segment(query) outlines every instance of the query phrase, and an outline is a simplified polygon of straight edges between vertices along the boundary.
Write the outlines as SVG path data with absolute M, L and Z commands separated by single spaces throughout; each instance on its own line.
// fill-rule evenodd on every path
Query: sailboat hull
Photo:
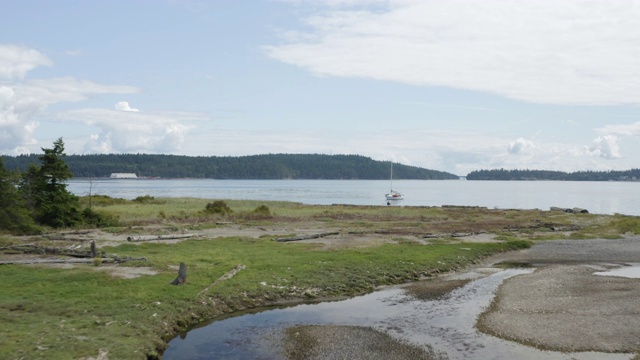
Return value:
M 390 193 L 385 195 L 387 200 L 403 200 L 403 195 L 399 193 L 394 191 L 395 192 L 390 192 Z

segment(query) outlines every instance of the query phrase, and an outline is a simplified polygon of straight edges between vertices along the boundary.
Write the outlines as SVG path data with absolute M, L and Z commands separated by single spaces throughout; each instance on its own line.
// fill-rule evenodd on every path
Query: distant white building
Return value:
M 110 176 L 111 179 L 136 179 L 138 178 L 136 174 L 134 173 L 112 173 Z

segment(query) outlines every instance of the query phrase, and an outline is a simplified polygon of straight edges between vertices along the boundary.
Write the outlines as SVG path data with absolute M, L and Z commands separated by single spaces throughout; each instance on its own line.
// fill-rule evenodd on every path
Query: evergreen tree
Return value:
M 25 202 L 19 193 L 16 187 L 18 175 L 5 170 L 3 159 L 0 157 L 0 230 L 7 230 L 13 233 L 22 234 L 30 234 L 40 232 L 30 215 Z
M 42 162 L 39 167 L 32 164 L 24 174 L 20 185 L 20 189 L 34 218 L 38 223 L 56 228 L 73 226 L 81 222 L 81 214 L 79 210 L 79 198 L 67 191 L 65 181 L 73 176 L 68 166 L 64 160 L 64 141 L 60 138 L 53 143 L 53 149 L 42 148 L 44 154 L 38 158 Z

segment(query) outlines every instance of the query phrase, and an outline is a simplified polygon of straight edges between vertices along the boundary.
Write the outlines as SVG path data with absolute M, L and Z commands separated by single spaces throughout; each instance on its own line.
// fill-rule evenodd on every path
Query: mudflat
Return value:
M 542 349 L 569 353 L 591 351 L 606 353 L 627 353 L 635 359 L 640 359 L 640 278 L 596 275 L 607 270 L 640 264 L 640 237 L 629 237 L 622 239 L 564 240 L 540 242 L 529 249 L 502 254 L 490 258 L 481 266 L 493 266 L 503 263 L 535 267 L 535 271 L 507 279 L 500 287 L 492 304 L 478 319 L 477 326 L 479 330 L 498 337 Z M 313 354 L 317 358 L 337 358 L 349 354 L 369 354 L 367 348 L 372 342 L 363 340 L 362 329 L 351 327 L 316 326 L 289 331 L 287 340 L 289 349 L 297 349 L 287 354 L 289 359 L 302 359 L 301 355 Z M 447 355 L 428 352 L 414 353 L 409 357 L 402 357 L 408 353 L 396 352 L 396 358 L 411 358 L 446 359 Z M 392 338 L 376 342 L 392 352 L 401 344 L 394 344 Z M 350 344 L 346 347 L 337 346 L 334 337 L 338 334 L 341 343 Z M 386 349 L 372 358 L 385 358 Z M 425 289 L 438 293 L 443 289 Z
M 502 261 L 529 263 L 538 267 L 533 273 L 521 275 L 508 279 L 501 285 L 490 308 L 479 317 L 478 328 L 493 335 L 549 350 L 562 351 L 640 352 L 640 278 L 597 275 L 608 270 L 640 263 L 640 238 L 635 237 L 617 240 L 569 240 L 544 242 L 525 250 L 503 255 L 496 258 Z

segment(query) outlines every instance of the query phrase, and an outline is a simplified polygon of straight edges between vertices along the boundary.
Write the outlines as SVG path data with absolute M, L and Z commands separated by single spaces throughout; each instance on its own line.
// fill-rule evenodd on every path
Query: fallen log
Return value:
M 199 292 L 197 296 L 200 297 L 207 293 L 209 289 L 215 286 L 219 283 L 221 282 L 229 279 L 236 275 L 241 270 L 245 269 L 245 265 L 239 264 L 231 270 L 226 273 L 212 283 L 204 289 L 203 290 Z
M 38 259 L 31 259 L 9 260 L 4 260 L 0 261 L 0 265 L 26 264 L 44 264 L 65 263 L 70 263 L 74 264 L 79 263 L 92 263 L 94 260 L 87 258 L 81 258 L 59 259 L 45 259 L 40 258 Z
M 94 263 L 94 260 L 90 258 L 39 258 L 35 259 L 27 259 L 5 260 L 0 261 L 0 265 L 7 265 L 20 264 L 24 265 L 29 264 L 54 264 L 58 263 L 81 264 L 90 264 Z M 110 257 L 101 258 L 103 263 L 115 263 L 113 264 L 121 263 L 129 261 L 140 260 L 146 261 L 147 259 L 143 257 L 139 258 L 126 257 L 122 258 L 114 256 Z
M 163 240 L 189 238 L 197 236 L 197 234 L 174 234 L 172 235 L 147 235 L 131 236 L 127 237 L 127 241 L 133 242 L 140 241 L 141 241 Z
M 325 232 L 327 233 L 322 233 L 306 235 L 284 238 L 276 238 L 275 241 L 280 242 L 285 242 L 296 241 L 312 239 L 324 237 L 333 235 L 337 235 L 340 233 L 338 232 Z
M 31 243 L 29 244 L 21 244 L 11 245 L 4 247 L 0 247 L 0 250 L 20 250 L 20 248 L 25 247 L 33 247 L 31 248 L 37 247 L 35 244 Z
M 17 244 L 19 245 L 14 245 L 3 248 L 0 250 L 9 250 L 9 249 L 22 252 L 23 253 L 28 254 L 32 253 L 44 255 L 60 255 L 81 258 L 106 257 L 106 253 L 102 252 L 97 252 L 95 249 L 95 245 L 93 245 L 91 250 L 81 250 L 65 248 L 55 247 L 41 247 L 34 244 Z
M 467 233 L 459 233 L 439 234 L 428 234 L 421 236 L 424 238 L 440 238 L 453 237 L 451 238 L 460 237 L 464 237 L 476 235 L 485 233 L 483 232 L 469 232 Z

